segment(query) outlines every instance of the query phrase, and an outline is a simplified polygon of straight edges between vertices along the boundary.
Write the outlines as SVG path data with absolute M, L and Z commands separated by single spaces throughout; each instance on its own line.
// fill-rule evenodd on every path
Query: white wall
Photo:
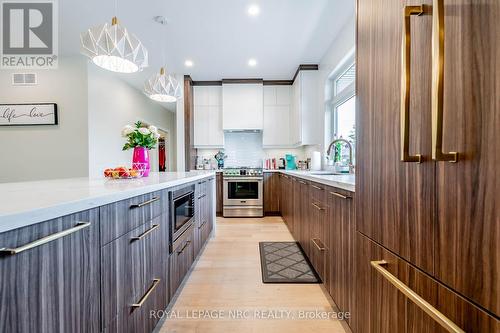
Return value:
M 101 69 L 89 63 L 88 68 L 88 101 L 89 120 L 88 127 L 89 135 L 88 139 L 89 145 L 89 174 L 91 178 L 100 178 L 104 169 L 108 167 L 115 167 L 119 165 L 131 166 L 132 150 L 122 151 L 125 140 L 120 133 L 124 125 L 134 123 L 139 120 L 169 132 L 170 139 L 168 146 L 169 156 L 175 156 L 176 147 L 175 118 L 174 114 L 157 103 L 152 101 L 141 92 L 122 81 L 115 74 Z M 152 171 L 158 170 L 154 163 Z M 170 159 L 171 164 L 175 163 L 175 159 Z M 156 154 L 156 151 L 151 151 L 150 154 Z M 172 164 L 170 170 L 174 169 Z
M 332 89 L 330 83 L 329 77 L 343 66 L 346 58 L 355 51 L 355 40 L 356 22 L 355 13 L 353 12 L 340 31 L 321 60 L 319 66 L 319 76 L 318 74 L 319 86 L 318 93 L 319 105 L 323 112 L 326 112 L 326 101 L 332 97 L 328 94 Z M 311 157 L 312 151 L 320 151 L 324 157 L 326 148 L 323 144 L 318 146 L 309 146 L 305 147 L 305 153 L 307 157 Z M 323 124 L 322 128 L 324 128 L 324 117 L 322 117 Z
M 17 71 L 0 70 L 0 103 L 6 104 L 15 103 L 34 103 L 49 102 L 58 104 L 58 111 L 59 125 L 53 126 L 40 126 L 0 127 L 0 182 L 9 182 L 87 176 L 89 165 L 88 157 L 87 102 L 87 69 L 86 60 L 80 56 L 68 58 L 60 58 L 58 70 L 48 70 L 28 71 L 38 73 L 38 85 L 27 87 L 11 86 L 11 74 Z

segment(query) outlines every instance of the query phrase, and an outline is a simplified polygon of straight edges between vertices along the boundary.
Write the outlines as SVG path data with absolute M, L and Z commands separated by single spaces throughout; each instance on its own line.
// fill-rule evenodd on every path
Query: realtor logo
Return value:
M 55 0 L 35 1 L 11 1 L 5 0 L 1 2 L 1 58 L 0 67 L 4 69 L 16 69 L 57 68 L 57 24 L 58 20 L 57 13 L 57 8 Z

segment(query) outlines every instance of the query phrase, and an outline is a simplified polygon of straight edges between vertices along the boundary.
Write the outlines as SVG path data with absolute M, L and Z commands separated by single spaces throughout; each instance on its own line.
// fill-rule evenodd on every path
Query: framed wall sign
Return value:
M 57 104 L 53 103 L 40 103 L 38 104 L 0 104 L 0 126 L 19 126 L 42 125 L 58 125 L 57 108 Z

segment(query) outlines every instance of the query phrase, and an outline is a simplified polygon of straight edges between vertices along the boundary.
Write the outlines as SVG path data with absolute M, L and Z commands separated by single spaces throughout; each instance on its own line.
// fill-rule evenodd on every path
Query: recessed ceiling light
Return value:
M 248 64 L 250 66 L 255 67 L 257 65 L 257 61 L 254 59 L 249 59 Z
M 185 66 L 188 67 L 192 67 L 194 65 L 192 61 L 190 60 L 186 60 L 184 63 Z
M 260 9 L 258 5 L 254 4 L 248 7 L 248 14 L 251 16 L 256 16 L 260 13 Z

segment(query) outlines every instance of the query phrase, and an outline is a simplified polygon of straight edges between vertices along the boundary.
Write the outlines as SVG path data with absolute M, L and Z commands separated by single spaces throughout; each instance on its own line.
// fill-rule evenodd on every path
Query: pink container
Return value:
M 134 150 L 133 155 L 133 159 L 132 163 L 133 167 L 138 164 L 143 165 L 144 165 L 144 168 L 142 176 L 146 178 L 149 174 L 150 170 L 149 151 L 147 148 L 143 147 L 135 147 Z

